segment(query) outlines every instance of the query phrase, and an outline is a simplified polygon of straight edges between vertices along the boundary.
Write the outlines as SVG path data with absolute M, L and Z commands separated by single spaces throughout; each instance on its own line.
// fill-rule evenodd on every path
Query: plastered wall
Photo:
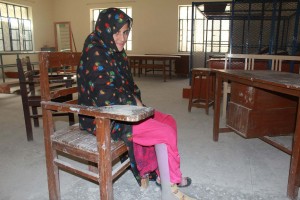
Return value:
M 42 46 L 55 46 L 54 35 L 54 22 L 66 21 L 70 20 L 77 50 L 81 52 L 84 40 L 91 30 L 90 9 L 95 8 L 120 7 L 125 7 L 130 6 L 133 10 L 133 17 L 134 21 L 133 32 L 133 51 L 129 52 L 130 53 L 140 54 L 149 53 L 169 53 L 167 54 L 177 53 L 178 29 L 178 5 L 187 5 L 192 3 L 194 1 L 186 0 L 103 0 L 105 1 L 99 0 L 9 0 L 8 2 L 28 6 L 32 8 L 34 43 L 34 50 L 38 51 Z M 221 1 L 219 0 L 212 0 L 209 2 L 216 1 Z

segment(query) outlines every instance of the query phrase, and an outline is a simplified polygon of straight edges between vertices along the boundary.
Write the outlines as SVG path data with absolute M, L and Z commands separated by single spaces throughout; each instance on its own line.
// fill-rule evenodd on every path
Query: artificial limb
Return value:
M 170 176 L 168 159 L 168 155 L 167 148 L 166 144 L 157 144 L 156 143 L 155 148 L 158 164 L 158 169 L 159 167 L 161 186 L 162 192 L 161 199 L 164 200 L 194 200 L 196 199 L 190 197 L 183 193 L 178 189 L 177 184 L 172 184 L 170 181 Z

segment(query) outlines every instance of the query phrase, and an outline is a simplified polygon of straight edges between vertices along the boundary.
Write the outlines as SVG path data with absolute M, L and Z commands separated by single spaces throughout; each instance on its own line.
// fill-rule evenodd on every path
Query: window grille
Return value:
M 33 51 L 32 32 L 32 23 L 29 17 L 28 11 L 28 7 L 16 5 L 0 2 L 0 51 Z
M 227 52 L 229 44 L 229 20 L 226 21 L 222 20 L 213 20 L 207 19 L 203 12 L 203 6 L 194 9 L 194 18 L 192 18 L 192 5 L 185 6 L 179 6 L 179 31 L 178 52 L 187 52 L 191 51 L 192 23 L 194 23 L 194 32 L 197 31 L 197 34 L 193 34 L 193 51 L 200 52 Z

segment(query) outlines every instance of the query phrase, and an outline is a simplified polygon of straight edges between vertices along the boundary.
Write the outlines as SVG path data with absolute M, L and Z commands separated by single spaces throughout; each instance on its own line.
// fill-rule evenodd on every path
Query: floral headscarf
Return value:
M 78 99 L 78 104 L 83 105 L 92 106 L 121 105 L 136 105 L 135 96 L 141 100 L 139 88 L 134 83 L 128 64 L 128 59 L 124 49 L 120 52 L 118 50 L 113 38 L 113 34 L 118 32 L 127 22 L 131 28 L 132 23 L 132 19 L 122 11 L 116 8 L 108 8 L 100 13 L 96 23 L 95 30 L 86 38 L 83 49 L 80 64 L 77 69 Z M 132 130 L 132 126 L 129 124 L 118 122 L 114 122 L 112 129 L 112 139 L 117 140 L 122 139 L 126 144 L 129 150 L 129 155 L 131 162 L 131 166 L 136 177 L 139 183 L 140 180 L 133 153 Z M 94 119 L 86 116 L 80 116 L 79 123 L 81 128 L 91 133 L 95 134 L 95 126 Z

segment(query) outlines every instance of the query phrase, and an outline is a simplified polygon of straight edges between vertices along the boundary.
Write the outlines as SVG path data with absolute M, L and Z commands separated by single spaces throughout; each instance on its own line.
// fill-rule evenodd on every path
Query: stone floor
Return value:
M 290 156 L 257 139 L 245 139 L 234 133 L 221 134 L 218 142 L 212 141 L 213 112 L 212 107 L 208 116 L 203 109 L 193 108 L 191 112 L 187 112 L 188 100 L 182 98 L 182 89 L 188 86 L 188 79 L 176 78 L 162 82 L 161 77 L 150 76 L 135 78 L 142 91 L 143 102 L 147 105 L 171 114 L 177 119 L 178 127 L 178 145 L 181 156 L 181 168 L 184 175 L 189 176 L 193 179 L 192 185 L 183 191 L 201 200 L 286 200 L 287 183 L 290 160 Z M 42 127 L 34 128 L 34 141 L 30 142 L 26 141 L 24 120 L 20 96 L 12 94 L 0 94 L 0 122 L 1 126 L 0 141 L 0 200 L 48 200 L 48 195 Z M 152 182 L 147 190 L 141 192 L 130 171 L 128 171 L 114 183 L 114 195 L 116 200 L 151 200 L 160 199 L 160 189 Z M 99 199 L 99 190 L 96 184 L 70 175 L 61 171 L 61 191 L 63 200 L 90 200 Z M 290 143 L 291 138 L 284 138 L 285 142 Z M 63 121 L 57 123 L 67 123 Z

